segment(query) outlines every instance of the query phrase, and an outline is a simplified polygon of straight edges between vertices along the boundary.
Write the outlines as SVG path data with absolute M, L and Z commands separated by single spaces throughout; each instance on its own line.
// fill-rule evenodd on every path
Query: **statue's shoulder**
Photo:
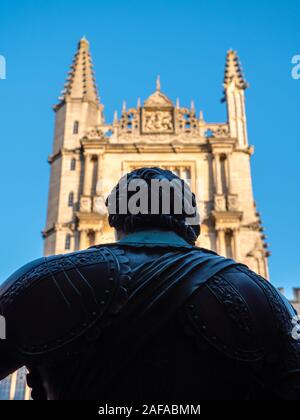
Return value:
M 93 330 L 93 326 L 97 324 L 97 332 L 103 323 L 107 324 L 111 313 L 117 311 L 126 298 L 122 284 L 123 273 L 128 272 L 127 262 L 124 251 L 110 247 L 102 246 L 69 254 L 41 258 L 26 265 L 12 275 L 0 288 L 0 306 L 1 314 L 6 318 L 8 339 L 24 353 L 32 355 L 42 353 L 46 353 L 62 347 Z
M 5 281 L 0 285 L 1 295 L 5 294 L 9 290 L 29 286 L 48 276 L 57 275 L 62 272 L 76 269 L 96 264 L 106 263 L 110 260 L 113 260 L 112 255 L 108 248 L 99 246 L 97 249 L 89 249 L 66 254 L 55 255 L 47 257 L 41 257 L 26 264 L 15 272 Z
M 259 360 L 270 351 L 280 334 L 283 337 L 292 332 L 292 320 L 296 313 L 290 304 L 272 284 L 243 265 L 239 265 L 230 267 L 215 275 L 192 295 L 186 304 L 184 310 L 190 326 L 195 333 L 202 337 L 214 348 L 230 357 L 244 361 L 252 361 Z

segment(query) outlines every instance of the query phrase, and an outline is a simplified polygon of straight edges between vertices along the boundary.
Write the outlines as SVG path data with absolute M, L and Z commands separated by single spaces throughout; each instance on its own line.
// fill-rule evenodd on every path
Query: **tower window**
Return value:
M 74 121 L 73 128 L 73 134 L 78 134 L 79 130 L 79 121 Z
M 75 171 L 76 169 L 76 159 L 72 159 L 71 161 L 70 168 L 71 171 Z
M 65 244 L 65 250 L 70 250 L 71 248 L 71 235 L 69 234 L 66 235 Z
M 74 193 L 72 192 L 69 193 L 68 201 L 68 205 L 69 207 L 73 207 L 74 205 Z

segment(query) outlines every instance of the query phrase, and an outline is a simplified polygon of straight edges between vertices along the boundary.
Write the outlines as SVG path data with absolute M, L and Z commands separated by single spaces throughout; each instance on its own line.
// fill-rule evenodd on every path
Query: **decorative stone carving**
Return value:
M 174 106 L 171 100 L 164 94 L 160 91 L 160 87 L 158 86 L 157 85 L 157 90 L 151 95 L 149 97 L 144 103 L 144 107 L 147 108 L 160 108 L 158 109 L 165 108 L 173 108 Z
M 92 201 L 91 197 L 83 196 L 80 199 L 80 212 L 88 213 L 91 212 L 92 208 Z
M 226 199 L 224 195 L 222 195 L 216 194 L 214 198 L 214 207 L 215 211 L 226 211 Z
M 156 110 L 157 109 L 149 110 L 144 108 L 142 111 L 142 133 L 147 134 L 161 133 L 165 134 L 166 133 L 170 133 L 170 134 L 174 133 L 174 115 L 173 110 L 162 110 L 164 109 Z
M 96 127 L 93 127 L 88 130 L 87 131 L 85 137 L 90 140 L 95 139 L 102 139 L 104 138 L 104 134 L 102 130 L 99 126 L 94 126 Z
M 244 229 L 252 231 L 259 231 L 260 225 L 260 223 L 256 221 L 254 221 L 254 222 L 243 225 L 242 226 Z
M 139 113 L 137 109 L 132 108 L 127 111 L 125 109 L 123 112 L 120 121 L 120 131 L 126 133 L 133 133 L 138 131 L 140 126 L 140 117 Z
M 97 213 L 102 216 L 106 216 L 107 214 L 107 207 L 106 207 L 104 198 L 101 196 L 97 196 L 93 198 L 93 210 L 96 214 Z
M 228 203 L 228 210 L 231 211 L 235 211 L 239 210 L 239 206 L 238 197 L 236 194 L 235 194 L 228 195 L 228 199 L 227 197 Z
M 176 112 L 176 119 L 177 127 L 179 132 L 192 133 L 197 133 L 199 130 L 199 121 L 196 116 L 195 112 L 196 111 L 185 108 L 179 108 Z
M 229 128 L 227 124 L 206 124 L 205 127 L 205 132 L 206 132 L 208 137 L 212 137 L 219 138 L 228 137 L 229 135 Z

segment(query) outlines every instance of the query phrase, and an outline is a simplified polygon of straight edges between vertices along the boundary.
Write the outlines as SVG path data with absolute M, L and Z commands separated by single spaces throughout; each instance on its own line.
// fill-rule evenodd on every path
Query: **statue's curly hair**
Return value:
M 172 172 L 156 167 L 150 168 L 143 168 L 135 170 L 125 175 L 114 188 L 106 200 L 106 204 L 109 214 L 109 224 L 117 230 L 121 230 L 127 233 L 145 229 L 161 229 L 170 230 L 175 232 L 186 240 L 189 244 L 195 244 L 197 238 L 200 234 L 200 226 L 195 195 L 191 191 L 187 183 Z M 159 187 L 159 209 L 158 214 L 151 214 L 150 210 L 145 214 L 141 213 L 137 214 L 130 214 L 127 205 L 130 199 L 137 191 L 128 191 L 128 185 L 133 180 L 142 180 L 146 182 L 148 187 L 148 191 L 151 192 L 151 182 L 154 179 L 161 181 L 165 180 L 170 181 L 178 180 L 176 182 L 172 182 L 170 190 L 170 212 L 167 214 L 162 211 L 162 191 Z M 175 213 L 175 207 L 174 203 L 176 198 L 180 197 L 182 206 L 180 214 L 178 214 L 178 207 Z M 148 210 L 151 209 L 151 193 L 148 193 Z M 123 208 L 125 203 L 127 211 L 125 215 L 118 209 Z M 195 224 L 188 224 L 186 218 L 191 218 Z M 187 191 L 190 201 L 185 197 Z

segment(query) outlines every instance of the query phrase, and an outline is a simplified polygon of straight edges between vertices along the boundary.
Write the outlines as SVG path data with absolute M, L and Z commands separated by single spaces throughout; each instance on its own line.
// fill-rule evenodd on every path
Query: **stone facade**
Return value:
M 268 279 L 267 247 L 260 218 L 253 197 L 250 163 L 253 147 L 248 145 L 244 92 L 247 87 L 236 52 L 231 50 L 227 53 L 223 88 L 228 117 L 226 122 L 212 123 L 205 121 L 202 111 L 197 117 L 194 103 L 187 107 L 180 106 L 178 99 L 175 105 L 161 90 L 161 84 L 158 78 L 155 92 L 142 103 L 138 99 L 137 106 L 128 108 L 124 103 L 120 119 L 116 112 L 113 123 L 105 123 L 104 108 L 98 96 L 93 73 L 88 40 L 81 39 L 64 90 L 58 104 L 54 107 L 56 114 L 56 124 L 53 151 L 49 159 L 51 166 L 51 176 L 47 222 L 44 232 L 45 244 L 45 255 L 69 252 L 85 248 L 96 243 L 113 241 L 113 233 L 107 222 L 107 215 L 104 203 L 106 196 L 122 175 L 134 168 L 146 166 L 158 166 L 170 169 L 189 181 L 197 197 L 202 220 L 202 231 L 198 245 L 211 249 L 245 263 Z

